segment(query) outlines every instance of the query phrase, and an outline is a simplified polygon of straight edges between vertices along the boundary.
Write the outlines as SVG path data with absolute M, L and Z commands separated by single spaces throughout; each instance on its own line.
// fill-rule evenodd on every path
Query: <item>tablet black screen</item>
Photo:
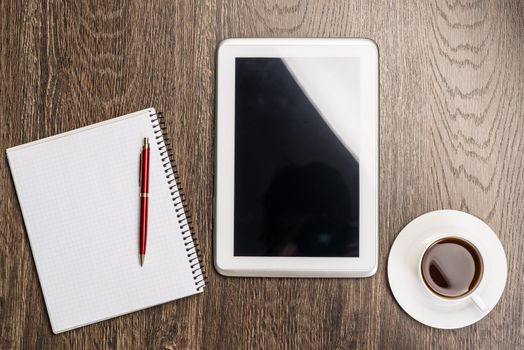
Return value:
M 359 163 L 335 134 L 304 89 L 281 58 L 236 58 L 235 69 L 235 145 L 234 256 L 293 256 L 316 257 L 359 257 Z

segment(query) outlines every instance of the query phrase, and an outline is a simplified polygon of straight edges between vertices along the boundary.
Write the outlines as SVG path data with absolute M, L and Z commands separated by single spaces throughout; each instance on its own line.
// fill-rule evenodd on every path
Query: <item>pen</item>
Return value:
M 139 253 L 141 266 L 143 266 L 146 252 L 147 231 L 149 186 L 149 157 L 150 153 L 149 144 L 149 138 L 144 138 L 142 151 L 140 157 L 140 173 L 139 177 L 140 195 L 140 225 L 139 229 L 140 239 Z

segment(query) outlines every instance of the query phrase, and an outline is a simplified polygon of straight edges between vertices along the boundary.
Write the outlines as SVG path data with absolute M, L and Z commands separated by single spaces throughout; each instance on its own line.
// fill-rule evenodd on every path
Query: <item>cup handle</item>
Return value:
M 480 311 L 483 312 L 483 313 L 488 311 L 488 307 L 479 295 L 474 293 L 474 294 L 471 295 L 471 298 Z

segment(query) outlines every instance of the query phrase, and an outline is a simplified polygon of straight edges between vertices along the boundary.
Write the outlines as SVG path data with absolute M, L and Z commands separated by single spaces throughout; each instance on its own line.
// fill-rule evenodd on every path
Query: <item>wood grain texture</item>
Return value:
M 429 349 L 524 349 L 524 328 L 523 312 L 524 196 L 524 1 L 441 0 L 425 2 L 397 1 L 282 1 L 272 0 L 218 1 L 58 1 L 48 2 L 7 0 L 0 2 L 0 145 L 1 155 L 0 180 L 3 193 L 0 206 L 0 349 L 68 349 L 72 348 L 231 349 Z M 364 280 L 227 278 L 217 275 L 212 266 L 212 230 L 214 217 L 215 93 L 215 55 L 218 42 L 227 37 L 367 37 L 376 41 L 380 50 L 380 263 L 376 276 Z M 204 295 L 181 300 L 62 334 L 52 335 L 14 188 L 5 157 L 6 148 L 151 106 L 165 113 L 192 216 L 204 253 L 210 283 Z M 427 211 L 444 208 L 461 209 L 482 218 L 496 231 L 506 250 L 509 267 L 508 284 L 499 304 L 485 319 L 467 328 L 449 331 L 432 329 L 413 320 L 399 308 L 389 290 L 386 273 L 386 256 L 396 235 L 410 220 Z

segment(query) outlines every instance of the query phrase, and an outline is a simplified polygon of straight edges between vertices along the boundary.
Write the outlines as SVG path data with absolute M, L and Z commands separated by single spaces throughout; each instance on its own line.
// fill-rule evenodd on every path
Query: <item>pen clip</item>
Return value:
M 139 156 L 138 177 L 138 184 L 140 188 L 142 181 L 142 151 Z

